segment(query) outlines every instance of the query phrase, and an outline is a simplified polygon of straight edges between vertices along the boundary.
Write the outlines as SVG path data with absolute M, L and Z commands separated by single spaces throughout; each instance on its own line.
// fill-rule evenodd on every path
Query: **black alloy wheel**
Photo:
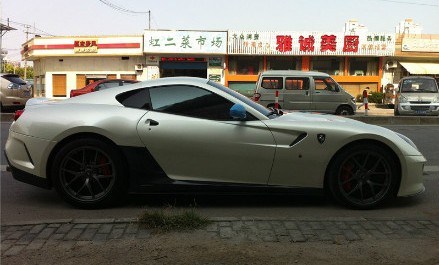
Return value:
M 114 203 L 126 192 L 127 180 L 122 177 L 121 173 L 122 167 L 122 159 L 116 148 L 109 143 L 90 138 L 73 141 L 64 146 L 58 153 L 55 158 L 52 168 L 51 174 L 54 185 L 57 190 L 66 201 L 79 208 L 100 208 L 108 206 Z
M 385 148 L 375 144 L 362 144 L 349 147 L 337 155 L 329 172 L 328 181 L 330 191 L 335 199 L 351 208 L 362 209 L 369 209 L 377 207 L 395 196 L 400 178 L 396 160 Z

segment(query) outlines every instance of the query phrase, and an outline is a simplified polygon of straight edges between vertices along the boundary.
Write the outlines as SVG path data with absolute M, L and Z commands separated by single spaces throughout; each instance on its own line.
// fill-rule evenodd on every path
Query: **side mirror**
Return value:
M 246 119 L 247 114 L 246 113 L 246 109 L 240 104 L 234 104 L 230 109 L 230 115 L 233 119 L 242 120 Z

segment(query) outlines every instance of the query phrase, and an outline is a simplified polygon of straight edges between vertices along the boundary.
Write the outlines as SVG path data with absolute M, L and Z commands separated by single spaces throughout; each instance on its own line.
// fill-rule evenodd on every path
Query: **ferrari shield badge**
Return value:
M 326 139 L 326 135 L 324 134 L 318 134 L 317 137 L 318 142 L 321 144 L 322 144 L 324 143 Z

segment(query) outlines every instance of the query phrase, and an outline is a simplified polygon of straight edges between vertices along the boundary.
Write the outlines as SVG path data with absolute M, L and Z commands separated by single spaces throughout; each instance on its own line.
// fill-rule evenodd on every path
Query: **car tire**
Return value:
M 336 115 L 353 115 L 354 113 L 353 109 L 351 107 L 347 106 L 339 106 L 336 111 Z
M 336 154 L 335 158 L 331 161 L 331 165 L 328 171 L 327 186 L 332 196 L 339 202 L 351 208 L 358 209 L 371 209 L 379 206 L 388 201 L 396 196 L 397 188 L 399 186 L 400 174 L 398 168 L 398 163 L 393 155 L 385 148 L 376 144 L 357 144 L 349 147 Z
M 51 169 L 51 178 L 56 189 L 61 196 L 68 202 L 76 207 L 87 209 L 102 208 L 110 206 L 114 204 L 118 201 L 126 194 L 128 185 L 128 179 L 123 174 L 124 165 L 123 158 L 118 150 L 112 143 L 92 138 L 85 138 L 71 141 L 62 147 L 55 156 Z

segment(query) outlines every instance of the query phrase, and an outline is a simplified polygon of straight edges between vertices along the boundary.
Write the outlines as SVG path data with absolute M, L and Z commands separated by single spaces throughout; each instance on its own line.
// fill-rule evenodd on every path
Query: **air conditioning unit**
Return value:
M 386 64 L 386 70 L 391 69 L 397 68 L 397 62 L 395 61 L 388 61 Z
M 143 71 L 144 65 L 142 64 L 135 64 L 135 71 Z

